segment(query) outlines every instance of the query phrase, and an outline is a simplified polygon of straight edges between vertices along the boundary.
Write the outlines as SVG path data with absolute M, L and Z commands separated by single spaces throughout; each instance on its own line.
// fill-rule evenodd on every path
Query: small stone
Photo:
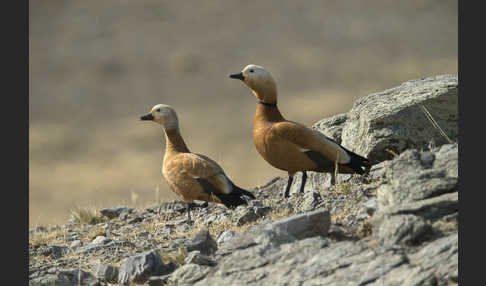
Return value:
M 107 238 L 104 236 L 98 236 L 90 243 L 93 245 L 103 245 L 108 243 L 111 242 L 111 239 Z
M 241 226 L 247 223 L 255 221 L 258 217 L 253 210 L 254 209 L 244 205 L 239 205 L 233 212 L 232 217 L 232 221 L 233 225 L 237 226 Z
M 70 247 L 70 248 L 74 249 L 72 248 L 76 248 L 82 246 L 82 244 L 81 240 L 75 240 L 71 242 Z
M 372 214 L 377 210 L 378 206 L 378 202 L 376 198 L 371 198 L 366 201 L 363 206 L 366 213 L 370 215 L 374 215 Z
M 190 252 L 190 251 L 199 250 L 202 254 L 207 255 L 211 255 L 216 251 L 218 247 L 216 242 L 212 237 L 207 229 L 204 228 L 189 242 L 187 246 L 187 250 Z
M 122 211 L 118 217 L 120 220 L 125 220 L 127 219 L 130 212 L 125 210 L 123 211 Z
M 191 251 L 185 259 L 185 263 L 188 264 L 188 263 L 192 263 L 200 265 L 204 265 L 213 266 L 217 264 L 214 260 L 207 256 L 200 253 L 201 252 L 197 250 L 195 251 Z
M 147 282 L 148 286 L 157 286 L 166 285 L 167 280 L 170 275 L 163 275 L 161 276 L 153 276 L 149 278 Z
M 122 212 L 130 212 L 134 209 L 123 206 L 118 206 L 116 207 L 101 209 L 100 212 L 103 216 L 110 218 L 110 219 L 118 217 Z
M 143 221 L 143 217 L 137 216 L 135 217 L 134 217 L 130 219 L 127 220 L 127 223 L 130 224 L 131 224 Z
M 45 256 L 49 256 L 51 255 L 56 258 L 58 258 L 65 254 L 67 247 L 61 246 L 48 246 L 48 247 L 42 250 L 41 253 L 41 254 Z
M 29 233 L 45 232 L 46 230 L 46 228 L 42 226 L 37 226 L 39 227 L 31 228 L 29 229 Z

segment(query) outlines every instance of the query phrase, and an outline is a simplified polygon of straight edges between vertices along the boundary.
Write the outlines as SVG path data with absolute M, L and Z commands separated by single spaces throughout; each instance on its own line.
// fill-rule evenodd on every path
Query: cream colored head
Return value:
M 240 73 L 230 75 L 230 78 L 239 79 L 243 81 L 254 93 L 257 99 L 265 103 L 276 103 L 277 99 L 277 95 L 276 84 L 270 72 L 261 66 L 250 64 L 245 67 Z
M 150 120 L 158 123 L 162 125 L 166 129 L 178 129 L 178 120 L 177 115 L 174 109 L 168 105 L 162 104 L 156 104 L 151 110 L 148 114 L 141 116 L 141 120 Z

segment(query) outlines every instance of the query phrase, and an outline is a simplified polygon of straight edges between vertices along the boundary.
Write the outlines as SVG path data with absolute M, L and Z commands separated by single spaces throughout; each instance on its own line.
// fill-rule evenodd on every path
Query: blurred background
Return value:
M 205 154 L 217 161 L 237 185 L 251 189 L 285 173 L 273 168 L 262 159 L 255 149 L 252 140 L 252 122 L 256 103 L 248 88 L 227 76 L 252 63 L 262 65 L 275 76 L 279 93 L 279 108 L 285 117 L 309 126 L 323 118 L 348 111 L 357 98 L 395 86 L 407 80 L 438 74 L 458 73 L 458 2 L 447 0 L 418 0 L 400 1 L 378 0 L 237 1 L 87 0 L 79 1 L 47 0 L 30 2 L 29 68 L 29 200 L 30 226 L 67 223 L 72 208 L 109 207 L 122 204 L 134 207 L 149 206 L 161 201 L 177 199 L 161 178 L 161 166 L 165 145 L 162 128 L 153 123 L 139 121 L 139 116 L 149 111 L 153 105 L 160 103 L 169 104 L 178 112 L 182 134 L 192 152 Z

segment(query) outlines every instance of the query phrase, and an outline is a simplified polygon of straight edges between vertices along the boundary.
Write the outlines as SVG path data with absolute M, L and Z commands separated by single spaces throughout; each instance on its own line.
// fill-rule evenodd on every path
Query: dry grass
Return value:
M 57 229 L 55 230 L 38 232 L 32 233 L 29 237 L 29 243 L 33 244 L 34 245 L 50 245 L 63 244 L 66 239 L 67 230 L 65 229 Z
M 448 221 L 438 220 L 432 224 L 432 228 L 443 233 L 453 232 L 457 232 L 458 228 L 457 222 L 455 221 Z
M 161 256 L 163 262 L 166 263 L 173 262 L 177 264 L 177 265 L 181 265 L 185 263 L 185 258 L 187 257 L 188 251 L 187 253 L 187 248 L 183 247 L 179 247 L 175 250 L 167 252 L 165 251 L 159 251 L 159 255 Z
M 347 195 L 351 193 L 351 184 L 349 183 L 337 183 L 335 187 L 335 192 L 338 193 L 345 195 Z
M 366 220 L 362 222 L 358 228 L 355 233 L 355 236 L 361 239 L 365 237 L 370 236 L 372 233 L 372 227 L 371 218 L 367 218 Z
M 77 208 L 71 210 L 71 213 L 74 218 L 81 224 L 85 224 L 92 225 L 107 221 L 107 218 L 102 215 L 97 208 L 89 207 L 85 208 L 81 208 L 77 207 Z
M 272 219 L 274 221 L 290 216 L 294 214 L 294 212 L 293 212 L 287 208 L 285 208 L 279 211 L 274 211 L 270 212 L 270 216 Z

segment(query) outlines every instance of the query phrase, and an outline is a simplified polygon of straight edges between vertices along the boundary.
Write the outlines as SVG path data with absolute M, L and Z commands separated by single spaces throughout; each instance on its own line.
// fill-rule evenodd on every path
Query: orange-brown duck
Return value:
M 298 123 L 287 120 L 282 116 L 277 106 L 277 91 L 276 84 L 271 74 L 261 66 L 251 64 L 247 66 L 239 73 L 230 75 L 231 78 L 240 80 L 251 89 L 257 100 L 256 113 L 254 117 L 253 138 L 256 149 L 266 161 L 276 168 L 287 171 L 289 176 L 284 196 L 288 197 L 294 174 L 299 171 L 303 172 L 302 181 L 300 192 L 303 192 L 307 177 L 306 171 L 330 172 L 332 176 L 331 182 L 335 184 L 334 171 L 337 161 L 338 173 L 353 173 L 364 174 L 371 166 L 367 159 L 348 150 L 323 134 Z
M 162 174 L 171 190 L 180 196 L 187 203 L 188 219 L 191 222 L 190 209 L 193 205 L 193 200 L 198 200 L 219 203 L 224 205 L 230 209 L 242 204 L 246 204 L 246 200 L 242 197 L 245 195 L 251 198 L 255 198 L 252 193 L 237 186 L 230 180 L 223 170 L 217 163 L 206 156 L 199 154 L 191 153 L 185 143 L 180 133 L 177 115 L 174 109 L 167 105 L 159 104 L 153 107 L 150 113 L 141 116 L 141 120 L 148 120 L 153 121 L 161 125 L 165 131 L 166 145 L 162 169 Z

